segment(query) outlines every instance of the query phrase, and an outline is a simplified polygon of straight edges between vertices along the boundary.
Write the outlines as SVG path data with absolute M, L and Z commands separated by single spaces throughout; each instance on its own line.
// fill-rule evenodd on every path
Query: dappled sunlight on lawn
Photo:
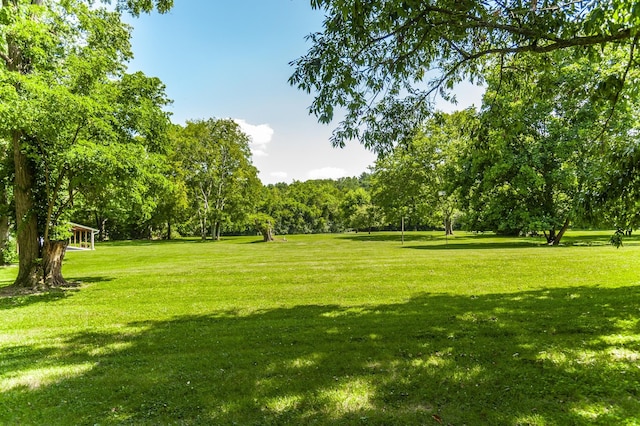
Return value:
M 80 364 L 68 364 L 57 366 L 50 366 L 39 368 L 33 368 L 17 371 L 12 371 L 8 374 L 0 375 L 0 392 L 5 392 L 13 390 L 35 390 L 47 386 L 85 374 L 94 367 L 94 363 L 82 363 Z
M 221 312 L 210 315 L 182 316 L 167 320 L 138 322 L 110 332 L 82 332 L 59 341 L 57 347 L 23 346 L 8 355 L 3 347 L 0 405 L 0 421 L 40 423 L 55 417 L 63 423 L 149 423 L 274 424 L 293 423 L 343 424 L 369 422 L 380 424 L 432 424 L 437 417 L 445 424 L 515 424 L 526 421 L 532 424 L 580 424 L 591 422 L 610 424 L 635 417 L 640 410 L 639 326 L 635 318 L 640 301 L 640 292 L 635 286 L 612 289 L 573 287 L 515 293 L 469 296 L 424 293 L 402 303 L 343 308 L 332 305 L 308 305 L 246 313 Z M 41 412 L 34 416 L 27 404 L 36 404 Z M 43 359 L 43 367 L 31 366 L 33 359 Z

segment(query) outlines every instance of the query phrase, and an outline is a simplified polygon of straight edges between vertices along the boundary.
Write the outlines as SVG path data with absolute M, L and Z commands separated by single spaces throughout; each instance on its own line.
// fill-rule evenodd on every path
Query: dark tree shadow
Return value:
M 73 290 L 71 291 L 67 291 L 60 289 L 51 289 L 35 293 L 34 292 L 21 294 L 19 290 L 14 289 L 10 287 L 3 287 L 0 291 L 0 310 L 6 310 L 18 307 L 22 307 L 40 303 L 45 303 L 52 302 L 64 299 L 70 296 Z
M 264 311 L 247 315 L 231 312 L 131 324 L 117 332 L 82 332 L 52 346 L 15 346 L 2 354 L 3 377 L 14 380 L 0 395 L 0 423 L 45 424 L 56 418 L 60 424 L 380 424 L 618 424 L 637 419 L 640 412 L 640 354 L 639 287 L 607 289 L 581 287 L 468 297 L 443 294 L 424 294 L 403 303 L 345 309 L 338 306 L 302 306 Z M 37 364 L 41 369 L 80 365 L 77 373 L 35 386 L 19 379 Z
M 366 232 L 361 232 L 359 233 L 354 233 L 339 235 L 338 238 L 352 241 L 367 242 L 401 242 L 402 237 L 400 233 L 392 233 L 386 232 L 380 233 L 374 232 L 370 234 Z M 404 242 L 419 242 L 436 241 L 440 239 L 439 236 L 425 233 L 408 233 L 404 235 Z M 442 235 L 442 239 L 444 242 L 444 232 Z
M 545 243 L 544 237 L 520 237 L 498 236 L 492 233 L 473 233 L 455 234 L 452 236 L 447 236 L 443 233 L 438 233 L 410 232 L 405 234 L 403 242 L 410 243 L 422 242 L 429 243 L 429 247 L 440 248 L 439 245 L 447 245 L 451 247 L 464 248 L 486 248 L 490 249 L 502 246 L 505 247 L 530 247 L 544 245 Z M 354 241 L 369 242 L 401 242 L 401 233 L 395 233 L 383 232 L 368 234 L 364 233 L 360 234 L 353 234 L 341 235 L 337 238 Z
M 98 250 L 100 246 L 111 247 L 141 247 L 155 245 L 160 245 L 169 244 L 173 245 L 178 244 L 195 244 L 208 242 L 212 242 L 212 239 L 204 240 L 200 238 L 179 238 L 170 240 L 164 239 L 156 239 L 152 240 L 148 239 L 126 240 L 118 240 L 99 242 L 96 243 Z
M 13 287 L 11 280 L 4 283 L 0 283 L 0 310 L 11 309 L 19 306 L 22 307 L 39 303 L 55 302 L 70 297 L 75 293 L 81 290 L 82 285 L 86 284 L 108 282 L 114 278 L 95 276 L 87 276 L 85 277 L 76 277 L 70 278 L 67 285 L 59 287 L 50 288 L 42 290 L 32 289 L 24 289 Z
M 497 249 L 543 247 L 549 247 L 543 235 L 527 237 L 499 236 L 492 233 L 481 233 L 458 235 L 447 238 L 444 234 L 420 233 L 406 233 L 404 239 L 405 243 L 417 243 L 424 242 L 429 244 L 422 246 L 410 246 L 406 248 L 415 249 L 439 250 L 448 249 Z M 587 247 L 608 245 L 612 234 L 588 233 L 584 234 L 568 235 L 564 236 L 559 247 L 576 246 L 583 246 Z M 363 242 L 401 242 L 401 234 L 384 232 L 368 234 L 364 233 L 341 235 L 337 238 Z M 623 247 L 640 245 L 640 233 L 629 236 L 625 236 L 623 240 Z
M 604 235 L 589 233 L 591 234 L 573 236 L 570 234 L 562 238 L 562 243 L 566 245 L 581 246 L 585 246 L 610 245 L 610 239 L 613 234 L 613 230 L 610 234 L 602 234 Z M 640 245 L 640 234 L 636 233 L 632 235 L 623 237 L 623 247 L 627 245 L 632 246 Z
M 87 283 L 100 283 L 109 282 L 113 280 L 115 278 L 111 277 L 97 276 L 83 276 L 81 277 L 75 277 L 71 278 L 71 281 L 74 282 L 81 284 Z
M 443 250 L 480 250 L 511 249 L 533 248 L 542 247 L 547 247 L 546 245 L 538 241 L 532 240 L 531 242 L 525 241 L 519 242 L 515 241 L 495 242 L 465 242 L 461 243 L 453 242 L 445 242 L 444 240 L 438 244 L 405 246 L 404 249 L 425 250 L 432 250 L 436 251 Z

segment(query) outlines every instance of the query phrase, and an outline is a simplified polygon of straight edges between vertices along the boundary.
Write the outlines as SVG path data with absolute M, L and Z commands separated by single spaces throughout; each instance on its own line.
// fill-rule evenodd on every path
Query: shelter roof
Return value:
M 98 229 L 79 224 L 73 222 L 69 222 L 69 223 L 71 226 L 72 230 L 80 230 L 91 231 L 94 233 L 98 233 L 99 231 Z

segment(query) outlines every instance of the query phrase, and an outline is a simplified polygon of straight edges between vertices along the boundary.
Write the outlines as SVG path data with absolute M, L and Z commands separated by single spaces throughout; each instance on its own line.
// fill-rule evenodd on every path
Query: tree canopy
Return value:
M 381 0 L 311 0 L 312 7 L 325 10 L 324 31 L 308 35 L 312 45 L 307 54 L 292 62 L 295 69 L 289 83 L 315 96 L 309 110 L 320 122 L 329 123 L 336 116 L 345 115 L 332 136 L 333 145 L 342 146 L 350 139 L 358 139 L 366 146 L 378 152 L 387 152 L 396 141 L 410 138 L 412 129 L 419 127 L 432 111 L 436 94 L 454 100 L 451 90 L 459 81 L 483 82 L 495 63 L 523 53 L 544 54 L 559 50 L 569 50 L 578 57 L 585 56 L 599 60 L 604 46 L 617 46 L 625 52 L 624 64 L 633 65 L 640 24 L 640 6 L 631 0 L 579 1 L 564 2 L 531 0 L 479 1 L 438 0 L 427 2 L 420 0 L 387 1 Z M 620 91 L 627 77 L 624 70 L 603 80 L 601 85 L 614 95 Z
M 253 208 L 261 185 L 257 175 L 257 170 L 252 164 L 248 137 L 232 119 L 210 119 L 204 120 L 189 121 L 184 128 L 180 128 L 176 135 L 176 158 L 179 162 L 192 202 L 193 210 L 199 221 L 202 239 L 205 239 L 209 229 L 214 239 L 219 239 L 223 225 L 245 220 Z
M 123 23 L 119 12 L 92 7 L 93 2 L 70 0 L 62 2 L 45 2 L 41 0 L 3 0 L 0 9 L 0 89 L 3 99 L 0 109 L 0 133 L 10 142 L 14 171 L 14 193 L 20 255 L 20 269 L 16 284 L 29 287 L 62 283 L 61 262 L 64 255 L 65 223 L 75 195 L 84 186 L 93 185 L 111 178 L 121 182 L 134 174 L 139 164 L 161 151 L 168 115 L 161 109 L 168 103 L 161 81 L 140 74 L 126 75 L 125 63 L 131 56 L 129 39 L 130 27 Z M 155 2 L 131 0 L 117 3 L 119 8 L 129 8 L 133 14 L 152 9 Z M 161 0 L 156 3 L 161 8 L 169 6 L 170 2 Z M 38 247 L 40 238 L 44 247 Z

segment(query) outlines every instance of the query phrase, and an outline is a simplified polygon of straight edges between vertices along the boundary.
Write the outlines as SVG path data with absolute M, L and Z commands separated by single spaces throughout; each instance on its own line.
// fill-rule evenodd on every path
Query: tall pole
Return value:
M 404 216 L 402 216 L 401 221 L 401 229 L 402 241 L 402 245 L 404 245 Z

